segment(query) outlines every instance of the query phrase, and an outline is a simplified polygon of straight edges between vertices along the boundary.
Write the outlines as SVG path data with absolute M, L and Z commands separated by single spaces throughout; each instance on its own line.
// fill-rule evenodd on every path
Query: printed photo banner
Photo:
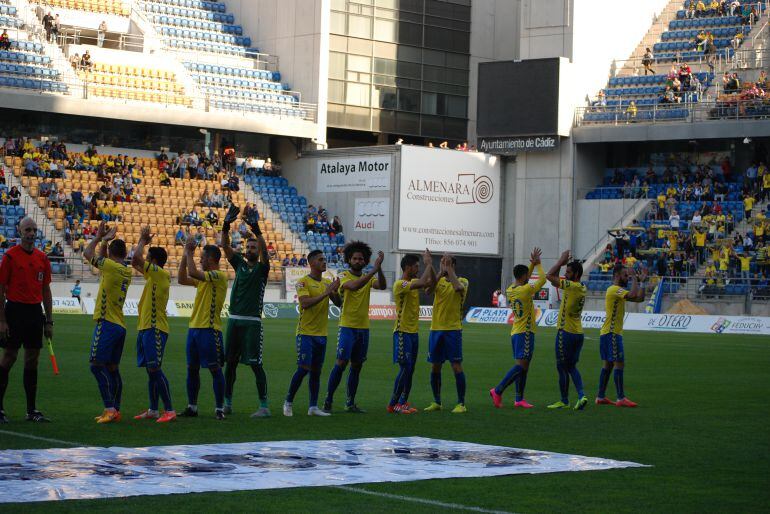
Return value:
M 431 479 L 499 476 L 503 475 L 602 470 L 644 466 L 636 463 L 599 458 L 416 437 L 340 440 L 258 442 L 229 444 L 189 445 L 131 448 L 82 448 L 27 450 L 7 450 L 0 453 L 0 503 L 127 497 L 131 496 L 270 489 L 315 486 L 331 486 L 383 482 L 400 482 Z

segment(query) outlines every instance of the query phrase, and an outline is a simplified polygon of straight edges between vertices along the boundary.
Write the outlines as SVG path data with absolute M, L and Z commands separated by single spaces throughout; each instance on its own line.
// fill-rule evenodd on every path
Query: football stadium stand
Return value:
M 195 0 L 150 0 L 131 2 L 110 0 L 16 0 L 19 6 L 0 4 L 0 28 L 9 29 L 10 46 L 0 51 L 0 87 L 16 92 L 33 92 L 37 94 L 64 94 L 73 99 L 125 102 L 151 102 L 169 107 L 183 107 L 205 112 L 236 112 L 315 122 L 316 106 L 301 102 L 302 94 L 281 80 L 277 58 L 260 52 L 224 3 Z M 50 15 L 60 15 L 59 27 L 52 35 Z M 82 55 L 88 50 L 91 56 L 91 63 L 82 63 Z M 100 28 L 103 20 L 110 20 L 108 33 Z
M 612 283 L 611 268 L 618 262 L 638 270 L 646 267 L 656 282 L 665 276 L 664 294 L 675 294 L 689 277 L 696 277 L 699 294 L 706 296 L 744 295 L 752 291 L 755 295 L 764 294 L 768 286 L 767 279 L 770 263 L 770 240 L 764 236 L 770 229 L 767 200 L 770 196 L 770 179 L 766 185 L 763 177 L 770 172 L 765 163 L 754 163 L 753 179 L 748 179 L 749 173 L 733 174 L 729 160 L 718 165 L 707 166 L 686 164 L 637 168 L 619 168 L 606 170 L 603 184 L 585 195 L 588 200 L 629 199 L 639 198 L 651 200 L 643 216 L 624 227 L 615 227 L 608 232 L 612 240 L 597 259 L 588 276 L 587 288 L 600 294 Z
M 152 158 L 132 157 L 129 151 L 122 155 L 92 155 L 80 152 L 66 152 L 66 158 L 52 158 L 53 150 L 34 144 L 32 148 L 21 146 L 18 155 L 6 155 L 4 164 L 53 225 L 60 240 L 67 243 L 67 254 L 78 256 L 100 220 L 118 223 L 118 234 L 130 245 L 136 243 L 140 226 L 149 222 L 157 235 L 155 241 L 169 250 L 169 270 L 175 275 L 182 249 L 182 243 L 188 236 L 212 242 L 218 241 L 218 232 L 229 201 L 245 208 L 248 196 L 238 190 L 240 182 L 236 177 L 234 189 L 220 184 L 228 176 L 223 169 L 207 179 L 170 177 L 173 171 L 169 164 Z M 301 256 L 287 236 L 262 214 L 259 224 L 271 249 L 271 281 L 283 280 L 281 266 L 285 259 L 296 262 Z M 17 236 L 14 225 L 26 214 L 23 207 L 10 205 L 11 198 L 6 194 L 3 198 L 4 223 L 1 234 L 12 246 Z M 55 272 L 78 276 L 78 266 L 69 258 L 67 266 L 62 258 Z M 51 241 L 43 238 L 41 231 L 40 248 L 51 247 Z M 246 238 L 235 236 L 233 246 L 241 246 Z M 220 195 L 224 203 L 209 201 L 212 195 Z M 243 236 L 248 234 L 238 223 L 235 229 Z M 228 266 L 228 272 L 233 279 L 234 272 Z M 0 191 L 8 190 L 4 184 Z
M 645 48 L 645 54 L 638 59 L 629 61 L 614 76 L 610 77 L 606 86 L 583 114 L 580 123 L 616 123 L 665 122 L 691 120 L 696 105 L 707 100 L 711 106 L 706 117 L 712 119 L 734 116 L 747 117 L 759 117 L 770 116 L 770 99 L 764 94 L 725 97 L 722 81 L 714 79 L 717 72 L 730 72 L 736 65 L 736 54 L 751 37 L 757 27 L 767 23 L 766 3 L 760 2 L 746 2 L 731 14 L 729 3 L 723 3 L 724 8 L 694 12 L 690 12 L 690 4 L 687 0 L 659 36 L 658 41 Z M 740 89 L 731 93 L 741 93 Z

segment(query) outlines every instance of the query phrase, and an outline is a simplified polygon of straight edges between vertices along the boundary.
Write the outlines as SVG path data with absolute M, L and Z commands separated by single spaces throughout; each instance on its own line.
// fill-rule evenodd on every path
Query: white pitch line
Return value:
M 378 492 L 350 486 L 333 486 L 334 488 L 345 491 L 374 496 L 396 500 L 421 504 L 464 511 L 479 512 L 489 514 L 514 514 L 510 512 L 486 509 L 478 507 L 455 504 L 407 496 Z M 44 437 L 4 430 L 0 430 L 0 434 L 4 434 L 19 437 L 76 447 L 87 447 L 92 445 L 57 439 Z
M 456 510 L 476 512 L 491 514 L 514 514 L 508 511 L 491 510 L 478 507 L 443 502 L 407 496 L 378 492 L 350 486 L 332 486 L 336 489 L 390 499 L 427 505 Z
M 68 441 L 52 438 L 37 436 L 29 434 L 14 432 L 12 431 L 0 430 L 0 434 L 4 434 L 18 437 L 25 438 L 42 441 L 76 447 L 81 447 L 92 446 L 87 444 Z

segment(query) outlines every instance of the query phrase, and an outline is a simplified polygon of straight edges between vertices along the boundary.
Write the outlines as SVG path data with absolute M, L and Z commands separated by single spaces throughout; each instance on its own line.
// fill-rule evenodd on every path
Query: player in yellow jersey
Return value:
M 518 408 L 530 408 L 534 407 L 525 400 L 524 393 L 529 365 L 534 353 L 536 320 L 533 297 L 545 285 L 546 278 L 541 265 L 541 252 L 540 248 L 535 248 L 531 254 L 529 267 L 521 264 L 514 266 L 513 272 L 515 283 L 510 285 L 506 291 L 506 297 L 515 317 L 511 332 L 511 341 L 516 364 L 510 369 L 498 385 L 489 391 L 495 407 L 502 408 L 502 394 L 507 387 L 515 382 L 516 386 L 515 401 L 514 406 Z M 529 281 L 534 270 L 538 272 L 538 279 L 533 285 Z
M 200 271 L 195 265 L 194 254 L 197 242 L 191 236 L 186 243 L 178 274 L 178 284 L 195 286 L 197 290 L 189 326 L 186 349 L 188 369 L 187 383 L 188 405 L 182 415 L 188 417 L 198 416 L 197 402 L 200 385 L 200 367 L 208 368 L 212 376 L 216 407 L 215 414 L 217 420 L 225 419 L 224 408 L 225 380 L 222 368 L 224 360 L 221 325 L 221 312 L 227 292 L 227 274 L 219 269 L 221 257 L 221 250 L 216 245 L 207 245 L 202 248 L 200 259 Z
M 558 315 L 555 349 L 556 362 L 561 400 L 548 406 L 548 408 L 569 408 L 568 394 L 570 376 L 574 384 L 579 398 L 573 409 L 582 410 L 588 404 L 588 400 L 584 393 L 582 378 L 576 366 L 583 346 L 584 340 L 581 317 L 587 289 L 585 285 L 580 282 L 583 272 L 582 264 L 575 260 L 571 261 L 570 251 L 564 251 L 560 258 L 548 272 L 546 278 L 553 286 L 559 288 L 562 292 L 562 297 Z M 562 267 L 566 265 L 565 278 L 560 278 L 559 274 Z
M 448 254 L 441 257 L 439 274 L 436 281 L 429 290 L 434 296 L 433 313 L 429 337 L 428 360 L 432 365 L 430 381 L 434 400 L 424 411 L 429 412 L 442 410 L 441 397 L 441 374 L 443 363 L 448 360 L 451 364 L 455 377 L 458 402 L 452 413 L 467 413 L 465 403 L 466 381 L 462 365 L 462 329 L 463 307 L 468 291 L 468 279 L 456 275 L 456 258 Z
M 638 275 L 630 271 L 621 265 L 616 265 L 613 271 L 613 285 L 607 289 L 605 298 L 606 310 L 606 316 L 605 321 L 600 331 L 600 354 L 603 364 L 600 376 L 598 394 L 595 403 L 602 405 L 606 404 L 624 407 L 635 407 L 638 405 L 626 398 L 624 393 L 623 376 L 624 368 L 623 325 L 625 314 L 625 301 L 640 303 L 645 301 L 645 294 L 644 281 L 647 273 L 643 271 Z M 606 398 L 605 394 L 610 374 L 614 370 L 614 377 L 617 393 L 617 403 Z M 630 274 L 632 278 L 631 291 L 627 289 Z
M 309 274 L 299 280 L 296 285 L 299 305 L 299 318 L 296 334 L 297 369 L 291 380 L 288 392 L 283 407 L 284 416 L 293 416 L 293 401 L 305 376 L 310 374 L 309 383 L 310 400 L 308 412 L 308 416 L 328 416 L 331 415 L 318 408 L 317 404 L 319 395 L 321 371 L 325 356 L 327 339 L 329 299 L 337 306 L 342 304 L 338 292 L 340 281 L 336 277 L 333 281 L 322 276 L 327 268 L 326 258 L 321 250 L 313 250 L 308 254 Z
M 153 236 L 148 225 L 141 229 L 139 240 L 132 259 L 132 267 L 142 274 L 146 281 L 139 304 L 139 313 L 137 341 L 137 366 L 146 368 L 148 376 L 149 408 L 133 418 L 136 419 L 153 419 L 164 424 L 177 418 L 172 405 L 169 382 L 161 369 L 162 362 L 169 331 L 166 309 L 170 291 L 170 274 L 164 267 L 167 261 L 167 253 L 164 248 L 155 246 L 148 249 L 146 261 L 144 257 L 144 247 L 151 243 Z M 163 402 L 165 411 L 161 416 L 158 409 L 160 398 Z
M 99 288 L 93 318 L 96 322 L 90 353 L 91 370 L 97 381 L 104 406 L 104 410 L 101 416 L 96 417 L 97 423 L 109 423 L 121 420 L 120 409 L 122 390 L 122 378 L 119 372 L 119 365 L 125 341 L 126 331 L 123 312 L 123 307 L 132 276 L 131 270 L 123 264 L 127 254 L 126 245 L 122 239 L 115 239 L 117 227 L 108 230 L 104 222 L 101 222 L 94 237 L 84 251 L 83 257 L 100 270 L 101 274 Z M 99 246 L 98 256 L 95 250 Z
M 411 388 L 415 364 L 417 359 L 419 338 L 418 337 L 419 312 L 420 308 L 419 291 L 430 287 L 435 280 L 435 272 L 432 265 L 432 257 L 429 250 L 425 250 L 422 257 L 424 268 L 422 276 L 418 279 L 420 256 L 413 254 L 408 254 L 403 257 L 400 264 L 403 274 L 401 280 L 394 281 L 393 290 L 393 295 L 396 306 L 396 320 L 393 335 L 393 361 L 400 366 L 395 381 L 393 393 L 387 409 L 390 413 L 412 414 L 418 411 L 408 404 L 408 398 Z
M 336 362 L 330 374 L 327 393 L 323 408 L 324 412 L 330 413 L 332 409 L 333 395 L 339 385 L 348 362 L 351 364 L 347 383 L 346 411 L 352 413 L 365 413 L 354 403 L 363 363 L 367 357 L 369 341 L 369 306 L 371 289 L 385 290 L 387 286 L 386 280 L 381 268 L 385 253 L 380 250 L 371 270 L 367 273 L 363 273 L 363 269 L 369 264 L 372 254 L 371 248 L 365 243 L 358 241 L 351 241 L 344 246 L 344 262 L 351 268 L 339 275 L 340 283 L 339 292 L 342 302 L 339 325 Z

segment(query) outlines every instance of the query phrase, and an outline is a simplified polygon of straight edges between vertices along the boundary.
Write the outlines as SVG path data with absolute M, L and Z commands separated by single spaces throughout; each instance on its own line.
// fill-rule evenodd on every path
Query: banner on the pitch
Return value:
M 52 309 L 54 314 L 79 314 L 83 312 L 81 305 L 77 298 L 69 297 L 52 297 Z
M 624 330 L 702 333 L 756 335 L 770 335 L 770 318 L 766 317 L 670 314 L 626 313 L 624 320 Z M 583 328 L 601 328 L 607 315 L 602 311 L 582 311 L 582 322 Z M 538 325 L 545 327 L 555 327 L 558 319 L 558 310 L 548 310 L 539 320 Z
M 415 437 L 338 440 L 289 441 L 131 448 L 100 448 L 96 447 L 29 450 L 7 450 L 0 453 L 0 503 L 127 497 L 131 496 L 269 489 L 315 486 L 335 486 L 360 483 L 397 482 L 432 479 L 493 476 L 640 467 L 638 463 L 539 451 Z

